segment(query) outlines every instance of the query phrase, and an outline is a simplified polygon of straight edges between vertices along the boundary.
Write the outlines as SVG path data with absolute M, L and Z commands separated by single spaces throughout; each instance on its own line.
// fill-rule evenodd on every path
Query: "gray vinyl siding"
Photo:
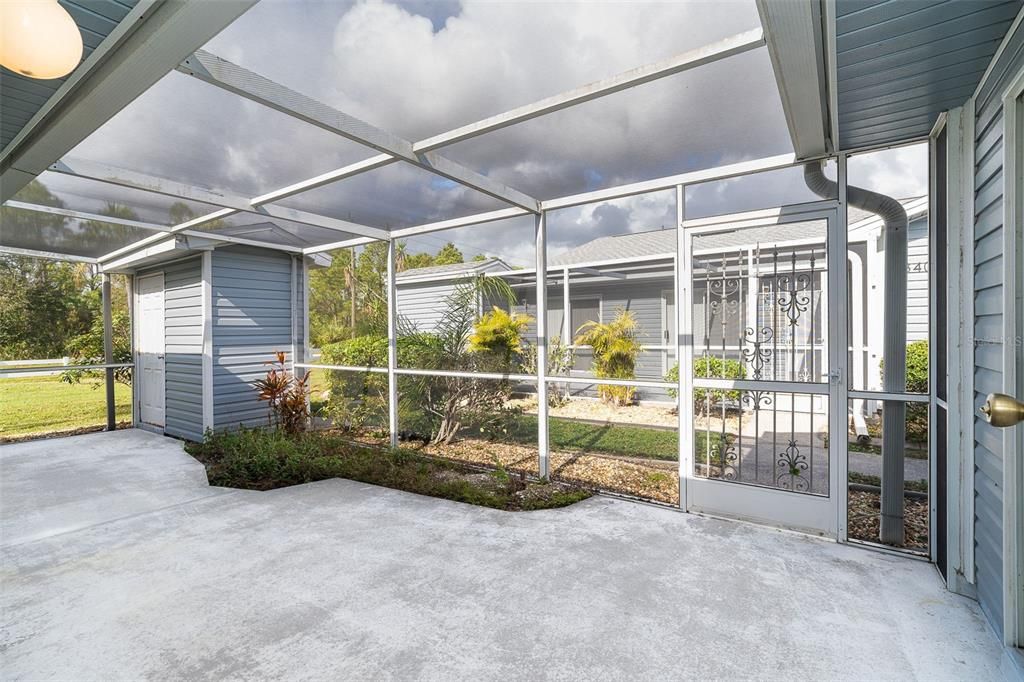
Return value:
M 268 411 L 266 403 L 259 401 L 251 383 L 265 374 L 276 351 L 285 351 L 287 362 L 291 363 L 291 293 L 291 257 L 284 253 L 244 246 L 234 246 L 215 250 L 212 257 L 213 367 L 214 429 L 234 428 L 240 425 L 257 426 L 267 424 Z
M 989 392 L 1001 392 L 1004 386 L 1003 347 L 1003 305 L 1005 272 L 1003 260 L 1003 116 L 1001 96 L 1013 75 L 1024 62 L 1024 28 L 1018 27 L 980 91 L 975 103 L 974 254 L 975 349 L 974 356 L 974 415 Z M 982 609 L 1001 636 L 1003 628 L 1003 450 L 1001 432 L 976 416 L 974 421 L 975 507 L 975 558 L 978 596 Z
M 910 221 L 908 230 L 907 317 L 907 338 L 911 341 L 928 339 L 928 325 L 929 283 L 928 262 L 928 218 L 924 217 Z
M 412 284 L 399 284 L 397 288 L 397 314 L 403 326 L 407 327 L 414 327 L 417 331 L 430 333 L 435 331 L 438 323 L 441 319 L 447 306 L 446 301 L 455 288 L 455 283 L 450 280 Z
M 202 307 L 202 269 L 200 256 L 164 266 L 151 272 L 164 272 L 165 393 L 165 434 L 198 441 L 203 438 L 202 395 L 203 312 Z
M 673 289 L 673 278 L 664 278 L 626 282 L 621 281 L 571 284 L 569 301 L 600 298 L 601 321 L 606 322 L 613 319 L 619 309 L 633 312 L 638 322 L 639 338 L 642 345 L 666 345 L 663 334 L 662 291 Z M 666 372 L 674 363 L 674 359 L 666 361 L 663 350 L 643 350 L 637 362 L 636 373 L 637 379 L 652 380 L 661 380 Z M 563 305 L 561 287 L 548 286 L 549 324 L 548 337 L 560 336 Z M 527 332 L 529 336 L 536 337 L 536 310 L 532 292 L 526 297 L 521 296 L 520 301 L 529 300 L 529 304 L 519 303 L 515 311 L 530 315 L 532 319 Z M 663 401 L 671 400 L 667 394 L 659 389 L 642 388 L 637 391 L 640 400 Z M 596 395 L 596 385 L 573 385 L 573 393 L 586 396 Z

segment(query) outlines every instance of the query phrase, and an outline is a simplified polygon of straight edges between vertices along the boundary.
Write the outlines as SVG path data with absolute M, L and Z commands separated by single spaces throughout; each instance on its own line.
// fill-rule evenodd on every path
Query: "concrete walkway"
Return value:
M 0 665 L 1 679 L 610 679 L 999 679 L 1001 651 L 974 603 L 945 591 L 932 565 L 782 532 L 599 497 L 560 511 L 503 513 L 337 479 L 260 494 L 207 488 L 178 442 L 130 430 L 0 447 L 3 517 Z

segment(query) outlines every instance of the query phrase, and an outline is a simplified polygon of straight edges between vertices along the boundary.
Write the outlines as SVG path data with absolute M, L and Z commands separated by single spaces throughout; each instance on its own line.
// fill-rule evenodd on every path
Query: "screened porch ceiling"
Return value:
M 640 3 L 587 10 L 558 5 L 536 13 L 469 3 L 455 10 L 380 3 L 262 3 L 234 0 L 176 17 L 161 3 L 148 3 L 139 24 L 153 23 L 146 47 L 167 66 L 138 95 L 104 115 L 74 116 L 74 89 L 50 133 L 55 142 L 32 140 L 32 119 L 2 152 L 4 213 L 0 251 L 109 263 L 175 236 L 255 244 L 294 252 L 315 253 L 391 237 L 406 238 L 448 228 L 491 223 L 493 233 L 513 232 L 544 211 L 550 221 L 578 222 L 581 206 L 663 189 L 789 166 L 797 159 L 819 158 L 833 151 L 828 126 L 827 62 L 813 64 L 821 83 L 813 95 L 793 89 L 792 53 L 825 45 L 821 7 L 748 2 L 729 5 Z M 117 44 L 97 47 L 112 56 L 84 63 L 69 79 L 98 89 L 131 65 L 111 63 L 134 56 L 130 35 Z M 765 185 L 780 195 L 806 193 L 799 172 L 776 174 Z M 808 142 L 808 111 L 815 103 L 822 130 Z M 36 136 L 47 132 L 45 110 L 35 114 Z M 205 21 L 207 34 L 173 23 Z M 11 89 L 4 72 L 4 97 Z

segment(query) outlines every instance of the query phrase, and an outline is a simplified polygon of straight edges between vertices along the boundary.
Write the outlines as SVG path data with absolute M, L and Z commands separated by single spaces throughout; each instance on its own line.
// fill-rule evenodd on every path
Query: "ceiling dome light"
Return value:
M 74 19 L 56 0 L 1 0 L 0 5 L 0 64 L 17 73 L 36 79 L 51 79 L 63 77 L 72 71 L 80 62 L 83 52 L 82 38 Z

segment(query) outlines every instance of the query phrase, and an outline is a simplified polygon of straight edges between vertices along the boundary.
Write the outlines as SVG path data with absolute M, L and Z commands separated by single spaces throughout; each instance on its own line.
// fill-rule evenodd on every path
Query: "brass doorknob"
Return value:
M 985 404 L 979 409 L 986 421 L 995 427 L 1011 427 L 1024 420 L 1024 404 L 1008 395 L 998 393 L 988 394 Z

